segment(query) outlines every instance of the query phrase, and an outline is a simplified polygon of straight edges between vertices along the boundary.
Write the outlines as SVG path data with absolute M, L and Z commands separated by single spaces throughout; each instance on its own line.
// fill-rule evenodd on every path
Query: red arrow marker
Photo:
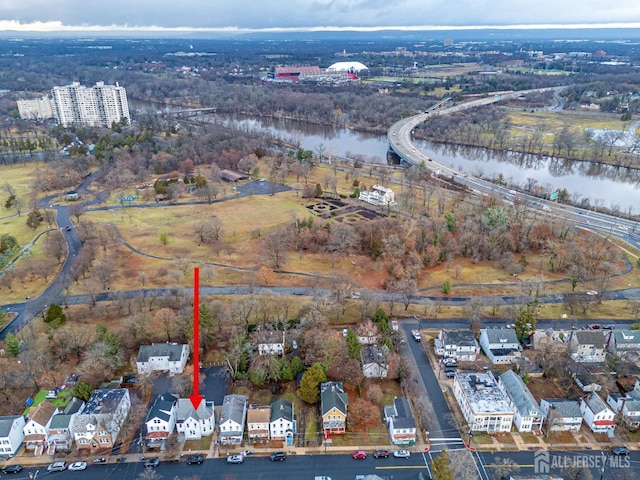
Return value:
M 189 397 L 194 408 L 197 410 L 204 396 L 199 395 L 199 267 L 194 267 L 194 306 L 193 343 L 194 347 L 193 356 L 194 361 L 193 364 L 193 395 Z

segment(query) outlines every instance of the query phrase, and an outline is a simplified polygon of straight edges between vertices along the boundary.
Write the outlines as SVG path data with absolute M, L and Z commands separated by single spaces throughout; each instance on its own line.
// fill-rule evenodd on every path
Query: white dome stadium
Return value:
M 326 71 L 338 71 L 353 72 L 357 73 L 363 70 L 368 70 L 367 66 L 359 62 L 337 62 L 328 67 Z

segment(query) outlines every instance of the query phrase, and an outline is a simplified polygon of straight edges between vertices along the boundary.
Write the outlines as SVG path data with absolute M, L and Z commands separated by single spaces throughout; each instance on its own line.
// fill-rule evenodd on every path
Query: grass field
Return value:
M 571 112 L 567 111 L 560 113 L 544 111 L 520 111 L 512 110 L 508 112 L 509 118 L 513 125 L 519 127 L 537 127 L 543 124 L 546 132 L 553 132 L 561 130 L 564 125 L 570 125 L 572 129 L 579 131 L 589 128 L 592 129 L 605 129 L 620 130 L 625 129 L 629 126 L 630 122 L 625 123 L 621 121 L 619 116 L 612 115 L 581 113 L 583 112 Z

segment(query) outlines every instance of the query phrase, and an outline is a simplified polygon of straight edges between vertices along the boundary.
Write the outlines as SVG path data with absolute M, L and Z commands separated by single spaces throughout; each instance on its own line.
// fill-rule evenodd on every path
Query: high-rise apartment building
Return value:
M 118 122 L 124 118 L 130 122 L 130 116 L 125 88 L 117 85 L 104 85 L 104 82 L 98 82 L 92 87 L 81 86 L 77 81 L 70 85 L 53 87 L 50 99 L 46 97 L 35 100 L 18 100 L 18 106 L 21 117 L 26 119 L 55 117 L 60 124 L 66 127 L 73 125 L 98 126 L 109 126 L 114 122 Z M 49 100 L 49 110 L 43 105 Z M 48 112 L 48 116 L 43 115 Z

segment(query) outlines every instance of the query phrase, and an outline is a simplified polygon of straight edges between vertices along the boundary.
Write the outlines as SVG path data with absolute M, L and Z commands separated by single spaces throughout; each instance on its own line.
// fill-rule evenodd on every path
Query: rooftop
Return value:
M 507 344 L 512 343 L 519 344 L 516 334 L 515 330 L 511 329 L 501 328 L 487 328 L 489 329 L 484 329 L 480 332 L 485 332 L 488 340 L 490 344 Z
M 293 421 L 293 404 L 287 400 L 281 399 L 271 404 L 270 421 L 272 422 L 278 419 L 283 418 L 284 420 Z
M 137 359 L 138 362 L 146 362 L 153 357 L 169 357 L 169 361 L 179 361 L 182 356 L 183 347 L 187 345 L 173 343 L 154 343 L 151 345 L 144 345 L 140 347 Z
M 385 411 L 392 414 L 394 418 L 393 423 L 395 428 L 411 429 L 416 427 L 414 418 L 408 401 L 403 397 L 396 397 L 394 400 L 394 404 L 387 407 L 385 407 Z
M 512 409 L 509 404 L 506 394 L 499 388 L 495 378 L 491 372 L 484 372 L 480 373 L 457 373 L 456 380 L 460 385 L 474 413 L 502 413 L 506 412 L 513 413 Z
M 467 346 L 472 347 L 477 345 L 473 331 L 469 330 L 456 330 L 446 331 L 445 329 L 443 336 L 443 342 L 445 346 L 448 345 Z
M 247 412 L 247 423 L 269 423 L 270 415 L 270 407 L 259 407 L 257 408 L 250 408 Z
M 562 418 L 582 418 L 579 403 L 579 401 L 562 398 L 549 398 L 545 399 L 542 399 L 549 403 L 550 407 L 553 411 L 558 413 Z
M 222 413 L 220 419 L 221 424 L 229 420 L 231 420 L 240 425 L 244 424 L 247 397 L 243 395 L 232 394 L 230 395 L 226 395 L 223 400 Z
M 605 348 L 605 336 L 601 331 L 579 330 L 574 332 L 575 337 L 577 341 L 580 345 L 593 345 L 597 348 Z
M 595 415 L 605 410 L 610 410 L 604 401 L 595 392 L 591 392 L 584 400 Z
M 544 414 L 533 396 L 520 377 L 511 370 L 508 370 L 498 377 L 505 391 L 519 413 L 523 416 L 533 416 L 542 417 Z
M 80 413 L 84 415 L 91 414 L 107 414 L 114 413 L 119 406 L 123 398 L 128 395 L 128 390 L 120 388 L 118 389 L 96 389 Z
M 198 421 L 212 417 L 214 405 L 213 402 L 207 401 L 204 398 L 200 403 L 197 410 L 193 409 L 193 404 L 189 398 L 181 398 L 178 400 L 177 415 L 177 421 L 180 422 L 185 420 L 188 418 L 193 418 Z

